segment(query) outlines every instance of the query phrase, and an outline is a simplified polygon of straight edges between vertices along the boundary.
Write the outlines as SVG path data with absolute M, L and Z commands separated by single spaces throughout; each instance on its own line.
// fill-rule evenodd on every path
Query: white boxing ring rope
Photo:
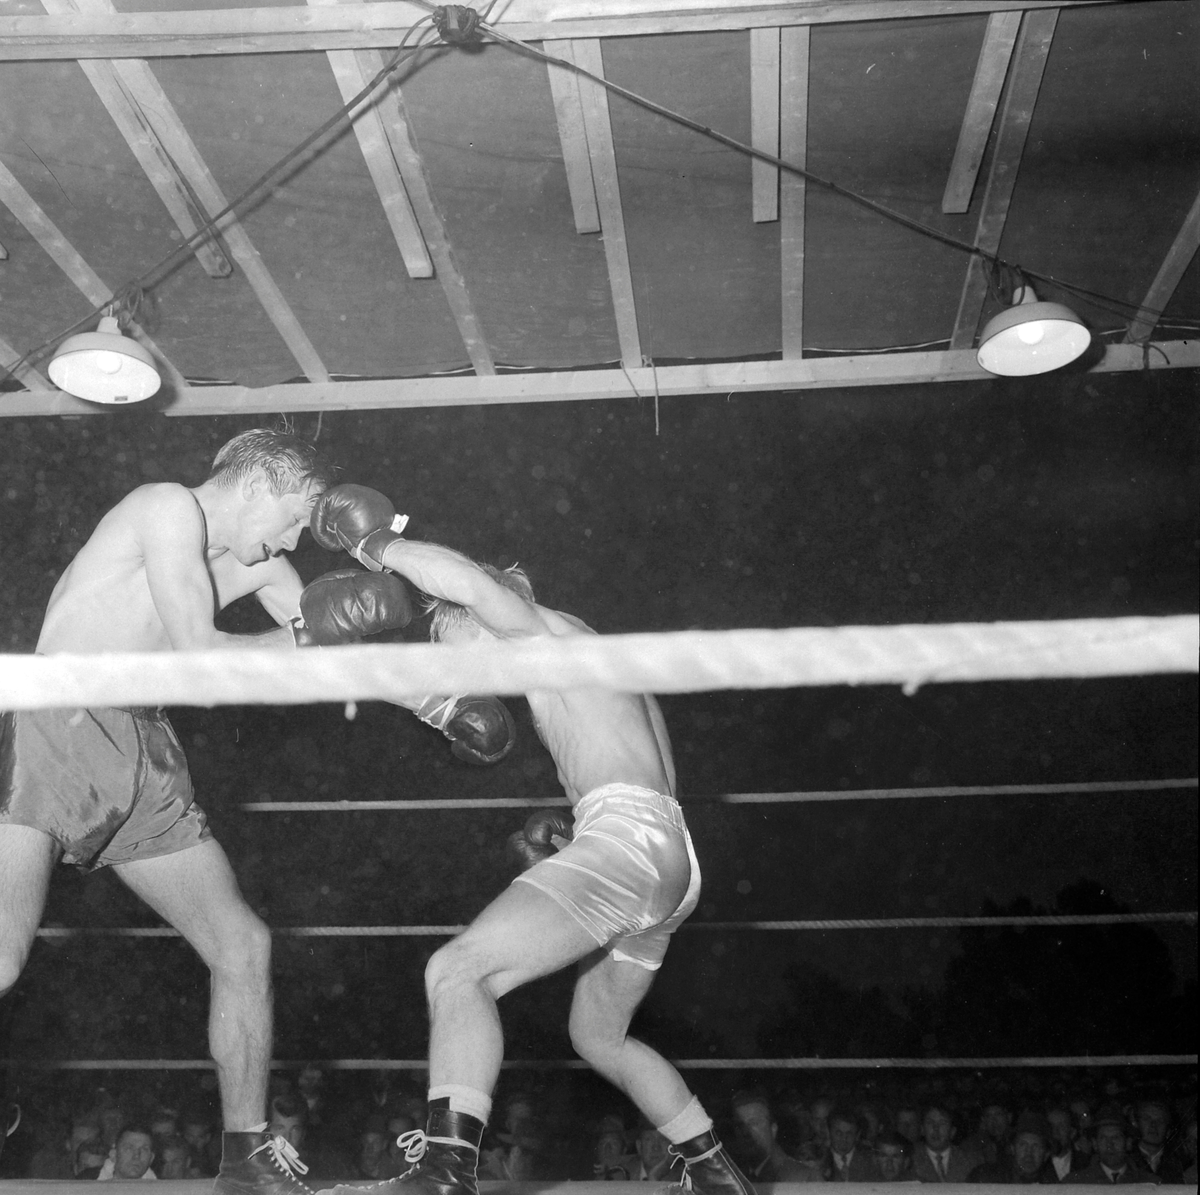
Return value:
M 457 647 L 422 644 L 344 647 L 333 651 L 238 651 L 135 653 L 83 656 L 0 655 L 0 708 L 308 703 L 342 701 L 381 700 L 438 692 L 517 693 L 532 689 L 594 685 L 622 690 L 667 693 L 848 684 L 901 684 L 909 694 L 926 683 L 1013 679 L 1048 679 L 1198 672 L 1200 668 L 1200 618 L 1189 616 L 879 627 L 819 628 L 571 637 Z M 1103 1067 L 1137 1065 L 1196 1065 L 1197 1055 L 1092 1055 L 1030 1058 L 815 1058 L 674 1060 L 682 1069 L 977 1069 L 1005 1067 Z M 801 931 L 1197 922 L 1195 911 L 1121 914 L 847 919 L 684 923 L 689 931 L 741 929 Z M 1195 790 L 1196 778 L 1179 779 L 786 793 L 722 794 L 697 799 L 736 804 L 830 800 Z M 241 806 L 248 812 L 316 812 L 566 805 L 565 798 L 340 802 L 254 802 Z M 211 1070 L 210 1060 L 121 1059 L 51 1060 L 0 1059 L 0 1066 L 68 1070 Z M 313 937 L 453 936 L 462 926 L 276 927 L 276 936 Z M 43 939 L 93 935 L 157 938 L 179 937 L 171 928 L 44 927 L 37 932 Z M 425 1060 L 344 1059 L 321 1062 L 329 1070 L 426 1069 Z M 505 1069 L 586 1069 L 581 1060 L 508 1061 Z M 274 1069 L 295 1068 L 301 1063 L 274 1061 Z
M 307 703 L 412 698 L 431 693 L 467 692 L 504 695 L 530 690 L 597 686 L 624 691 L 669 693 L 850 684 L 901 684 L 909 694 L 928 683 L 1015 679 L 1075 678 L 1197 672 L 1200 655 L 1200 617 L 1184 615 L 1141 618 L 683 632 L 559 637 L 453 646 L 426 644 L 356 645 L 322 651 L 237 650 L 42 656 L 0 655 L 0 708 Z

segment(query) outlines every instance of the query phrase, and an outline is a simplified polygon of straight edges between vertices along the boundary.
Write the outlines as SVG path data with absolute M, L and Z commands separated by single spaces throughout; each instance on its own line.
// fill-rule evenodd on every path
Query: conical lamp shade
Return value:
M 1020 291 L 1017 303 L 989 320 L 981 334 L 977 357 L 979 364 L 991 373 L 1003 376 L 1023 376 L 1048 372 L 1070 363 L 1085 352 L 1091 340 L 1090 332 L 1076 314 L 1062 304 L 1039 301 L 1032 288 L 1027 286 Z
M 90 401 L 111 404 L 143 401 L 156 393 L 162 384 L 152 356 L 141 344 L 122 335 L 115 317 L 104 316 L 95 332 L 79 334 L 68 338 L 60 345 L 48 367 L 49 377 L 62 391 Z

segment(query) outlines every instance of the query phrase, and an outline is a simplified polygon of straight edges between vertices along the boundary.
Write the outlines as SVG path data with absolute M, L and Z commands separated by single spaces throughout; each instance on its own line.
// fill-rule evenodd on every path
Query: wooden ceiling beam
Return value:
M 968 211 L 1020 27 L 1021 14 L 1016 12 L 991 13 L 988 21 L 942 202 L 943 213 L 963 213 Z
M 780 156 L 780 30 L 776 28 L 750 29 L 751 143 L 753 148 L 776 157 Z M 779 219 L 780 170 L 770 163 L 756 158 L 751 160 L 752 220 L 757 223 L 772 222 Z
M 579 76 L 578 81 L 587 142 L 599 213 L 603 245 L 608 271 L 622 365 L 627 369 L 643 366 L 643 355 L 619 184 L 607 90 L 592 79 Z M 571 50 L 576 64 L 600 78 L 605 75 L 599 39 L 576 40 Z
M 113 291 L 95 272 L 6 166 L 0 160 L 0 200 L 66 275 L 94 308 L 102 308 L 113 300 Z M 167 357 L 136 322 L 130 321 L 130 333 L 152 353 L 176 394 L 186 388 L 186 381 Z
M 1054 35 L 1058 14 L 1055 9 L 1026 13 L 1022 18 L 973 245 L 992 256 L 998 252 L 1046 62 Z M 964 349 L 973 344 L 987 294 L 988 267 L 980 256 L 972 256 L 968 266 L 950 344 L 951 349 Z
M 547 73 L 551 91 L 576 230 L 580 234 L 599 233 L 601 228 L 591 161 L 588 149 L 578 74 L 568 67 L 547 63 Z M 571 40 L 548 40 L 543 43 L 544 52 L 566 62 L 574 62 L 573 44 Z
M 274 413 L 431 408 L 455 406 L 632 399 L 654 392 L 655 374 L 660 395 L 684 398 L 704 396 L 996 380 L 978 366 L 973 350 L 810 358 L 799 361 L 738 362 L 543 373 L 506 373 L 488 377 L 454 376 L 284 384 L 256 389 L 238 386 L 191 386 L 171 402 L 152 400 L 147 405 L 169 416 L 249 415 Z M 102 414 L 110 410 L 57 392 L 44 396 L 18 392 L 0 395 L 0 416 Z M 1200 368 L 1200 340 L 1155 342 L 1162 352 L 1149 355 L 1149 369 Z M 1141 345 L 1109 344 L 1102 360 L 1088 371 L 1095 374 L 1137 371 L 1147 367 Z
M 352 127 L 409 277 L 416 279 L 432 278 L 434 271 L 433 263 L 400 174 L 389 146 L 380 111 L 378 93 L 352 115 Z M 327 52 L 327 59 L 344 102 L 348 102 L 363 90 L 369 79 L 352 50 L 336 50 Z M 340 0 L 307 0 L 312 7 L 328 5 Z
M 9 372 L 25 385 L 28 391 L 38 393 L 52 393 L 55 389 L 48 380 L 35 368 L 29 364 L 23 364 L 14 369 L 22 355 L 12 345 L 0 337 L 0 370 Z M 3 395 L 0 393 L 0 405 L 3 401 Z
M 0 61 L 78 58 L 138 58 L 271 53 L 395 47 L 426 11 L 412 4 L 375 2 L 313 9 L 306 6 L 131 12 L 110 15 L 0 16 Z M 625 15 L 593 3 L 591 15 L 522 21 L 515 3 L 496 24 L 512 37 L 534 41 L 693 32 L 741 31 L 746 29 L 1065 8 L 1122 2 L 1118 0 L 819 0 L 742 9 L 730 6 L 699 10 L 693 0 L 657 0 L 654 13 Z
M 488 376 L 495 372 L 492 355 L 464 278 L 454 257 L 451 241 L 435 202 L 424 165 L 418 151 L 399 86 L 393 83 L 380 93 L 377 106 L 390 151 L 408 195 L 438 278 L 472 366 L 477 375 Z M 359 67 L 367 79 L 375 76 L 384 66 L 384 56 L 377 50 L 356 51 Z
M 780 181 L 781 303 L 781 345 L 784 360 L 799 360 L 803 354 L 804 325 L 803 321 L 804 293 L 806 178 L 791 171 L 784 171 Z M 803 168 L 807 165 L 807 148 L 810 29 L 804 25 L 781 30 L 780 51 L 780 129 L 781 157 Z
M 1200 193 L 1198 193 L 1178 233 L 1166 255 L 1141 305 L 1138 315 L 1131 324 L 1125 338 L 1126 342 L 1142 342 L 1148 340 L 1160 317 L 1160 313 L 1167 307 L 1183 275 L 1200 245 Z

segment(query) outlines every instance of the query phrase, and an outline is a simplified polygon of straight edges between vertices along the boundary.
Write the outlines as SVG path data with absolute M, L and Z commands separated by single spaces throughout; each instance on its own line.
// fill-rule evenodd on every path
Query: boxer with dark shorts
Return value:
M 373 1186 L 378 1195 L 477 1195 L 478 1153 L 504 1054 L 497 1000 L 508 991 L 574 963 L 580 964 L 569 1020 L 572 1045 L 586 1061 L 632 1099 L 683 1162 L 685 1184 L 706 1195 L 751 1195 L 752 1189 L 716 1137 L 712 1122 L 673 1065 L 627 1032 L 633 1016 L 652 983 L 674 930 L 697 905 L 701 878 L 681 808 L 675 798 L 675 771 L 664 719 L 653 696 L 587 688 L 526 692 L 534 722 L 574 811 L 574 826 L 554 810 L 538 811 L 511 843 L 527 869 L 457 937 L 434 953 L 425 972 L 431 1023 L 427 1129 L 409 1156 L 420 1155 L 406 1175 Z M 338 543 L 369 569 L 393 569 L 428 596 L 433 640 L 456 644 L 593 634 L 578 618 L 537 604 L 525 573 L 482 566 L 443 546 L 406 540 L 386 522 L 390 504 L 381 494 L 341 495 L 335 488 L 318 501 L 313 517 L 327 543 Z

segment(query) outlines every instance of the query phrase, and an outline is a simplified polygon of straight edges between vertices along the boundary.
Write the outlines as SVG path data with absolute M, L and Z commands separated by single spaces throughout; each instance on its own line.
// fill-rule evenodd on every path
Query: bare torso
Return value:
M 560 691 L 534 690 L 526 694 L 539 736 L 556 763 L 559 780 L 573 806 L 592 789 L 610 783 L 627 783 L 671 795 L 675 794 L 675 774 L 670 745 L 661 711 L 652 695 L 616 692 L 599 688 L 578 688 Z M 536 606 L 548 634 L 563 636 L 594 634 L 582 621 L 568 614 Z
M 180 644 L 172 641 L 153 593 L 147 570 L 146 528 L 152 525 L 157 533 L 177 534 L 181 559 L 201 577 L 205 572 L 212 597 L 206 612 L 209 632 L 214 613 L 242 596 L 252 593 L 300 590 L 290 563 L 278 556 L 249 566 L 241 564 L 231 553 L 208 549 L 204 515 L 189 489 L 171 482 L 138 487 L 106 514 L 57 582 L 49 601 L 36 650 L 42 654 L 172 650 L 184 646 L 217 646 L 213 643 Z M 290 616 L 287 601 L 262 601 L 278 622 Z

